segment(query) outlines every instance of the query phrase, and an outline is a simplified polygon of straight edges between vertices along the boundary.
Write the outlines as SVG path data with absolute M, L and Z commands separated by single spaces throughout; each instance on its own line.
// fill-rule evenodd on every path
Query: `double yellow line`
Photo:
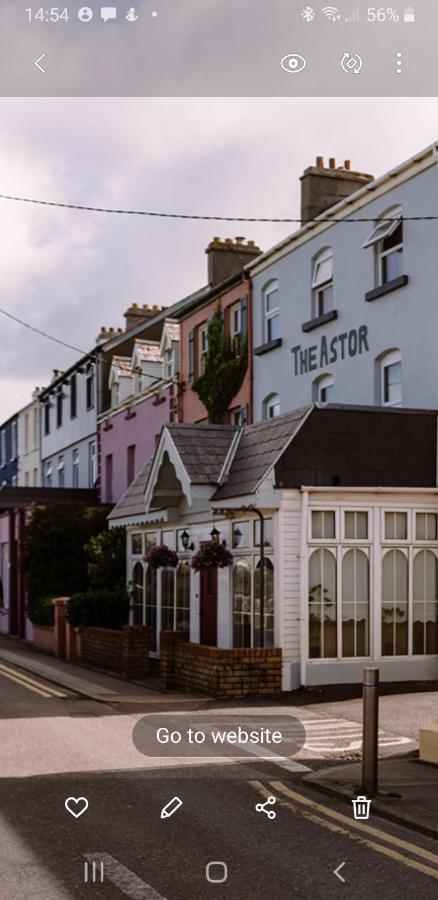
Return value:
M 66 698 L 66 694 L 39 682 L 18 671 L 0 663 L 0 675 L 45 698 Z
M 421 847 L 395 836 L 376 827 L 356 821 L 337 811 L 310 799 L 304 795 L 289 788 L 281 782 L 273 781 L 269 783 L 269 787 L 258 781 L 249 782 L 258 792 L 262 796 L 266 798 L 274 792 L 280 796 L 280 804 L 327 830 L 341 834 L 351 840 L 355 841 L 388 858 L 416 871 L 438 880 L 438 855 Z

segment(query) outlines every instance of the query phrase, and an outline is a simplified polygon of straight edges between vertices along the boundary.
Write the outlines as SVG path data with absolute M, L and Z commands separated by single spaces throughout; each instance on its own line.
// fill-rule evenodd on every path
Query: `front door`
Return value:
M 217 568 L 209 566 L 201 570 L 200 587 L 200 643 L 206 645 L 213 646 L 217 646 Z

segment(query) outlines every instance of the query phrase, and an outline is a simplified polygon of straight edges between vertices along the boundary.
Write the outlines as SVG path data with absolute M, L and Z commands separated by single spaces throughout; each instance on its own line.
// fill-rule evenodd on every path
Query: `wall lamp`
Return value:
M 189 550 L 193 551 L 195 547 L 194 543 L 190 541 L 190 535 L 185 529 L 181 534 L 180 536 L 182 545 L 184 550 Z

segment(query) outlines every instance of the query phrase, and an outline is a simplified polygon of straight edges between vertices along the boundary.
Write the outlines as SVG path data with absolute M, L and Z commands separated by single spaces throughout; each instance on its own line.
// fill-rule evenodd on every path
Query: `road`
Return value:
M 102 704 L 84 700 L 10 666 L 7 672 L 0 668 L 0 844 L 0 900 L 67 900 L 89 898 L 104 900 L 197 900 L 221 897 L 231 900 L 340 898 L 436 898 L 438 889 L 438 848 L 435 842 L 372 815 L 368 822 L 355 822 L 348 805 L 322 797 L 301 782 L 302 775 L 266 761 L 193 765 L 186 761 L 146 762 L 131 745 L 130 734 L 138 716 L 122 715 Z M 227 864 L 227 879 L 221 883 L 208 883 L 205 868 L 213 861 Z M 69 815 L 64 805 L 67 797 L 86 797 L 89 807 L 79 818 Z M 160 819 L 161 808 L 176 795 L 183 803 L 168 819 Z M 277 813 L 274 819 L 255 809 L 271 795 L 277 799 L 268 809 Z M 224 866 L 212 867 L 210 877 L 223 878 Z M 93 861 L 97 880 L 103 863 L 103 882 L 93 882 Z M 76 731 L 78 747 L 71 746 Z M 88 862 L 88 881 L 83 880 Z

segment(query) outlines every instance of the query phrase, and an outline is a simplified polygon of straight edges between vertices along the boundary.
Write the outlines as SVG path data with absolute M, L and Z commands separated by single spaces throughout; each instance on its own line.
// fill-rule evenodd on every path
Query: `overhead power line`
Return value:
M 19 318 L 10 313 L 2 308 L 0 308 L 0 314 L 2 314 L 13 321 L 21 325 L 31 331 L 38 334 L 43 337 L 67 348 L 79 353 L 83 356 L 90 355 L 87 351 L 82 350 L 60 339 L 55 337 Z
M 360 217 L 350 218 L 326 217 L 322 219 L 318 217 L 303 220 L 299 218 L 234 216 L 204 215 L 185 213 L 162 212 L 142 210 L 110 208 L 52 201 L 10 195 L 0 194 L 0 199 L 11 201 L 51 207 L 107 214 L 138 216 L 169 219 L 201 221 L 207 221 L 251 223 L 298 224 L 309 224 L 314 222 L 351 223 L 376 223 L 376 218 Z M 438 216 L 403 216 L 403 221 L 438 221 Z M 379 218 L 379 222 L 392 221 L 393 216 Z

